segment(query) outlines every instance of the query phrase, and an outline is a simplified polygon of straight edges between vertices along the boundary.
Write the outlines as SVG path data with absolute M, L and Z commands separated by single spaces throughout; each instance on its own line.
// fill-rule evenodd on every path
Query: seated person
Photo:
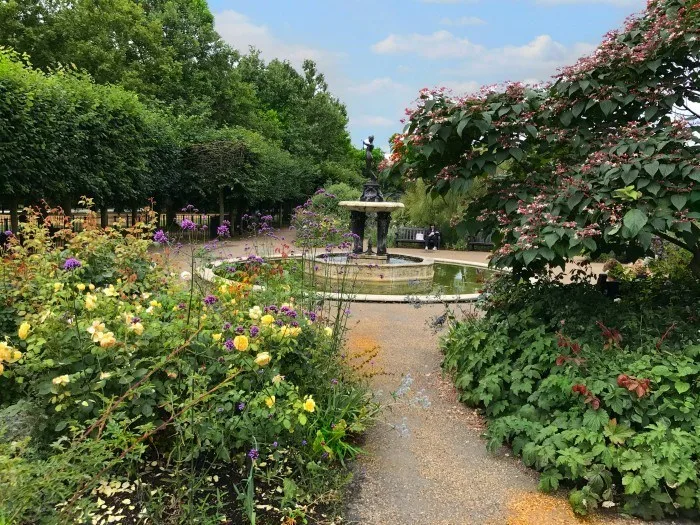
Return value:
M 431 225 L 430 228 L 425 231 L 424 235 L 425 245 L 425 249 L 427 250 L 429 249 L 436 250 L 439 243 L 439 239 L 440 233 L 436 229 L 434 225 Z

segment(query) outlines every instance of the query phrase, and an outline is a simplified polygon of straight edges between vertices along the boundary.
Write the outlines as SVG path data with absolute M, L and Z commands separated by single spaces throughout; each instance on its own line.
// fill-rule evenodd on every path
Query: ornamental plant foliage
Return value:
M 282 273 L 271 273 L 264 290 L 253 289 L 245 280 L 208 283 L 192 278 L 208 251 L 195 242 L 199 233 L 195 225 L 184 218 L 180 240 L 192 247 L 192 271 L 181 272 L 172 262 L 187 255 L 172 234 L 154 230 L 154 213 L 147 213 L 149 220 L 127 229 L 120 224 L 102 231 L 91 213 L 76 234 L 70 222 L 55 233 L 45 216 L 30 209 L 20 238 L 11 235 L 0 251 L 0 492 L 0 523 L 130 522 L 179 523 L 245 523 L 314 522 L 319 502 L 331 513 L 346 472 L 342 463 L 359 452 L 352 439 L 369 424 L 376 409 L 358 378 L 339 357 L 347 315 L 302 300 L 306 295 Z M 164 248 L 151 254 L 155 242 Z M 223 224 L 218 234 L 228 235 Z
M 574 510 L 585 515 L 597 508 L 616 509 L 648 519 L 669 516 L 697 519 L 700 513 L 700 397 L 697 386 L 700 379 L 700 336 L 698 332 L 700 284 L 694 279 L 668 281 L 668 268 L 664 263 L 643 280 L 627 275 L 621 276 L 621 302 L 612 302 L 584 280 L 566 285 L 556 280 L 542 279 L 538 283 L 516 282 L 505 276 L 490 285 L 485 317 L 454 324 L 442 342 L 445 355 L 444 368 L 453 375 L 462 401 L 482 408 L 489 423 L 487 434 L 491 451 L 508 442 L 525 464 L 541 472 L 540 489 L 547 492 L 566 487 Z
M 650 0 L 643 15 L 630 19 L 622 30 L 610 32 L 594 54 L 563 70 L 549 85 L 529 86 L 517 83 L 500 88 L 486 87 L 474 96 L 450 97 L 443 89 L 421 92 L 416 109 L 407 110 L 408 120 L 404 132 L 393 137 L 392 157 L 384 172 L 385 176 L 423 179 L 435 193 L 467 192 L 477 179 L 485 179 L 490 191 L 468 207 L 465 227 L 472 232 L 482 229 L 499 232 L 494 264 L 531 272 L 558 265 L 584 252 L 593 256 L 615 249 L 641 253 L 649 250 L 653 236 L 661 237 L 691 252 L 693 272 L 700 276 L 700 189 L 700 147 L 693 136 L 700 118 L 687 104 L 699 102 L 700 10 L 698 0 Z

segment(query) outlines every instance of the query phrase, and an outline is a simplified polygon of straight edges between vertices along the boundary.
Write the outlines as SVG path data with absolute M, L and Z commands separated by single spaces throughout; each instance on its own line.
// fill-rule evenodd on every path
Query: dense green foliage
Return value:
M 486 181 L 490 190 L 468 208 L 465 225 L 473 231 L 483 228 L 498 232 L 494 264 L 530 272 L 561 264 L 582 253 L 596 254 L 627 249 L 636 254 L 649 251 L 654 234 L 691 251 L 694 271 L 700 276 L 700 193 L 696 186 L 700 181 L 699 144 L 691 139 L 700 120 L 688 104 L 699 102 L 700 11 L 697 0 L 651 0 L 643 15 L 629 19 L 623 30 L 610 32 L 594 54 L 563 70 L 553 83 L 538 88 L 516 83 L 501 88 L 484 88 L 479 94 L 454 98 L 441 90 L 421 92 L 418 106 L 411 111 L 404 133 L 394 137 L 392 163 L 386 173 L 411 179 L 420 178 L 436 193 L 467 192 L 478 178 Z M 498 173 L 498 168 L 507 165 L 506 173 Z
M 465 402 L 482 407 L 489 422 L 488 433 L 490 448 L 509 443 L 526 464 L 541 471 L 540 488 L 548 492 L 562 486 L 572 489 L 569 498 L 575 510 L 583 514 L 599 506 L 621 505 L 624 511 L 647 518 L 675 515 L 697 518 L 700 514 L 700 396 L 697 388 L 700 380 L 700 338 L 698 331 L 700 288 L 685 269 L 685 278 L 668 282 L 668 263 L 652 266 L 650 277 L 632 279 L 634 272 L 628 270 L 629 277 L 621 282 L 622 300 L 613 301 L 588 284 L 563 284 L 545 279 L 535 284 L 517 283 L 505 276 L 488 289 L 486 317 L 455 324 L 443 342 L 446 355 L 443 367 L 452 374 Z
M 347 475 L 343 462 L 359 452 L 352 439 L 371 421 L 375 408 L 356 374 L 340 356 L 346 317 L 344 306 L 336 309 L 293 299 L 309 296 L 273 264 L 265 265 L 265 290 L 252 289 L 259 267 L 233 281 L 199 282 L 171 265 L 169 247 L 154 260 L 150 253 L 153 223 L 139 223 L 135 228 L 100 230 L 91 216 L 77 235 L 69 224 L 61 233 L 66 246 L 55 248 L 47 224 L 41 225 L 33 215 L 25 225 L 22 244 L 13 236 L 0 251 L 0 487 L 0 522 L 35 524 L 101 521 L 109 516 L 139 516 L 155 523 L 213 523 L 228 522 L 277 523 L 286 517 L 315 520 L 316 504 L 338 502 L 337 489 Z M 193 249 L 192 270 L 206 262 L 206 250 Z M 183 241 L 196 242 L 199 234 L 183 223 Z M 168 246 L 161 231 L 154 239 Z
M 276 60 L 265 63 L 255 49 L 244 55 L 229 47 L 214 30 L 212 15 L 205 1 L 162 0 L 56 1 L 39 3 L 22 0 L 0 2 L 0 46 L 7 46 L 0 54 L 0 162 L 0 201 L 15 210 L 18 204 L 33 204 L 45 199 L 54 204 L 75 205 L 80 194 L 92 196 L 100 207 L 133 208 L 153 197 L 171 213 L 186 204 L 239 217 L 248 209 L 295 205 L 327 181 L 357 184 L 360 171 L 358 152 L 350 145 L 345 107 L 332 94 L 313 61 L 306 60 L 298 71 L 290 63 Z

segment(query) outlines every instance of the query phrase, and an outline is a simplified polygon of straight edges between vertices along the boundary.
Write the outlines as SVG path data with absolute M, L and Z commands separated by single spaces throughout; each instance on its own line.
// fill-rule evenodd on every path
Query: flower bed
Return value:
M 168 249 L 154 257 L 149 252 L 154 234 L 151 222 L 127 230 L 118 226 L 105 231 L 88 226 L 79 233 L 61 230 L 64 247 L 55 249 L 47 227 L 34 220 L 2 249 L 0 280 L 0 499 L 0 518 L 12 523 L 107 522 L 108 514 L 127 524 L 141 520 L 210 523 L 251 521 L 261 523 L 300 519 L 317 522 L 321 508 L 332 514 L 345 473 L 344 462 L 359 452 L 353 441 L 371 421 L 376 409 L 357 377 L 339 358 L 345 322 L 342 307 L 337 315 L 293 299 L 305 295 L 281 274 L 272 275 L 263 291 L 239 284 L 211 285 L 194 280 L 183 281 L 167 260 Z M 156 231 L 156 241 L 167 246 L 171 239 Z

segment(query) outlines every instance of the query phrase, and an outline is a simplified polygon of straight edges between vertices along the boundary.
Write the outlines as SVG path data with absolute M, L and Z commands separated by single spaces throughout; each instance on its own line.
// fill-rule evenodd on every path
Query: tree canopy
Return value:
M 527 86 L 519 83 L 483 88 L 478 94 L 456 98 L 441 90 L 421 91 L 416 108 L 409 110 L 405 131 L 393 138 L 391 164 L 385 168 L 385 176 L 423 179 L 434 193 L 466 192 L 477 179 L 485 180 L 490 191 L 470 205 L 463 225 L 470 231 L 485 229 L 499 231 L 493 264 L 530 272 L 560 264 L 580 254 L 596 255 L 614 248 L 640 253 L 648 251 L 654 234 L 693 253 L 693 270 L 700 276 L 700 161 L 697 134 L 698 117 L 691 104 L 700 102 L 700 12 L 698 0 L 650 0 L 642 15 L 629 19 L 622 30 L 609 32 L 596 52 L 560 72 L 553 82 L 539 86 Z
M 254 48 L 243 55 L 225 43 L 214 29 L 213 16 L 204 0 L 48 0 L 9 0 L 0 3 L 0 46 L 6 46 L 0 55 L 0 143 L 0 160 L 0 200 L 35 202 L 42 198 L 65 203 L 83 194 L 92 195 L 101 206 L 139 203 L 152 196 L 173 207 L 193 201 L 200 209 L 298 203 L 327 181 L 356 182 L 357 151 L 350 144 L 345 106 L 331 94 L 323 75 L 309 59 L 298 70 L 287 61 L 265 61 Z

